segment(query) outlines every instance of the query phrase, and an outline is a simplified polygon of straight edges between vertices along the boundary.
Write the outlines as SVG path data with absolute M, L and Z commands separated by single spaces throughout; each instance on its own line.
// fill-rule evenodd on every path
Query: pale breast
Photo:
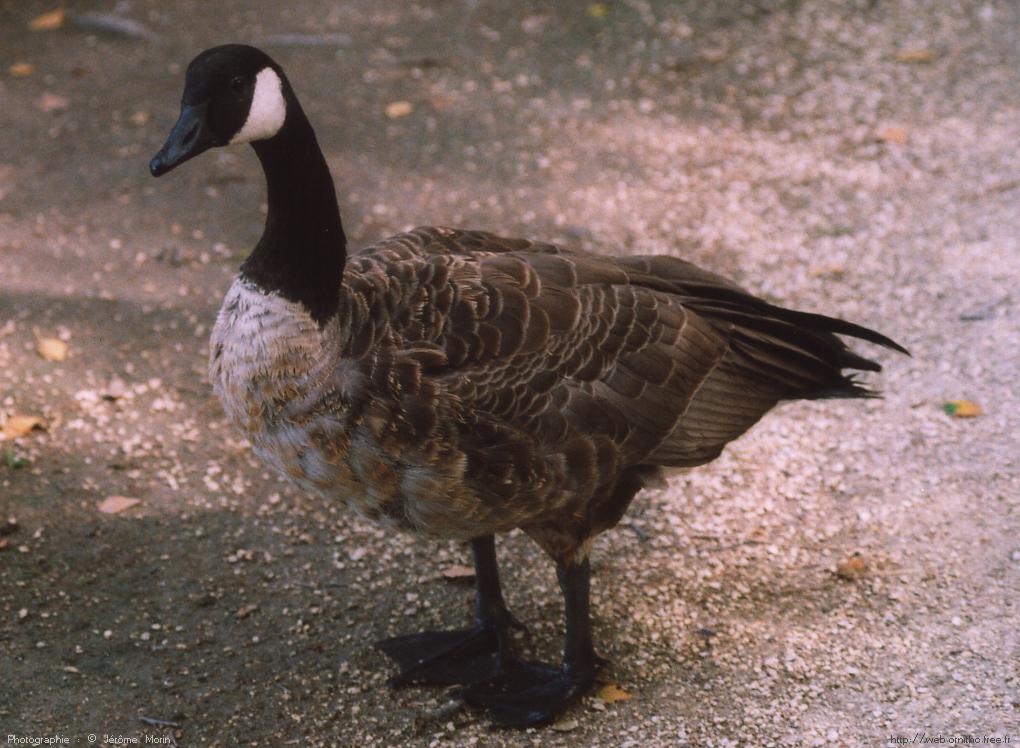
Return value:
M 301 305 L 274 294 L 267 294 L 240 277 L 227 292 L 211 336 L 209 373 L 211 381 L 228 417 L 248 438 L 257 454 L 279 471 L 301 482 L 307 472 L 320 481 L 327 479 L 325 468 L 305 463 L 316 460 L 308 424 L 299 424 L 293 417 L 303 403 L 314 400 L 323 369 L 332 368 L 327 360 L 331 347 L 323 344 L 324 334 Z
M 301 305 L 274 294 L 267 294 L 239 277 L 226 294 L 211 335 L 209 368 L 211 382 L 230 419 L 249 435 L 257 435 L 261 429 L 263 417 L 282 396 L 307 384 L 307 374 L 321 349 L 321 336 L 314 322 Z
M 468 459 L 458 444 L 462 416 L 452 397 L 436 382 L 416 393 L 404 390 L 392 363 L 366 367 L 364 360 L 341 357 L 342 336 L 339 319 L 320 328 L 300 304 L 266 293 L 240 277 L 228 291 L 211 335 L 209 377 L 230 421 L 244 434 L 262 461 L 303 488 L 328 500 L 342 502 L 364 516 L 401 527 L 448 537 L 470 538 L 481 532 L 510 529 L 534 510 L 523 503 L 510 510 L 504 502 L 482 502 L 465 480 Z M 419 433 L 409 425 L 406 404 L 433 412 L 433 430 Z M 375 381 L 383 370 L 394 374 Z

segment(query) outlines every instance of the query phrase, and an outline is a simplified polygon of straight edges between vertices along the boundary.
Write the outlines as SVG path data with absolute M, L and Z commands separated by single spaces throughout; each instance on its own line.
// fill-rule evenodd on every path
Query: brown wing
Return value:
M 618 260 L 634 283 L 660 291 L 707 322 L 728 339 L 727 353 L 695 394 L 675 431 L 648 457 L 653 464 L 693 466 L 713 460 L 727 443 L 743 433 L 780 400 L 799 398 L 870 397 L 874 394 L 841 372 L 845 369 L 879 371 L 881 366 L 852 352 L 835 333 L 852 336 L 905 353 L 906 349 L 879 333 L 843 320 L 780 308 L 753 296 L 735 284 L 680 259 L 667 256 L 637 256 Z
M 614 524 L 656 466 L 693 466 L 711 460 L 782 398 L 870 395 L 842 372 L 842 368 L 877 369 L 878 365 L 851 352 L 834 333 L 848 334 L 899 349 L 890 339 L 849 323 L 772 306 L 725 280 L 672 257 L 610 258 L 476 232 L 426 227 L 388 239 L 349 258 L 341 294 L 339 352 L 320 391 L 342 402 L 351 468 L 370 486 L 393 485 L 378 510 L 452 536 L 522 527 L 556 558 L 573 552 L 585 538 Z
M 528 434 L 538 444 L 559 445 L 578 434 L 603 437 L 615 444 L 625 465 L 641 462 L 673 432 L 695 393 L 724 356 L 728 336 L 662 292 L 632 284 L 625 268 L 612 259 L 519 240 L 509 240 L 482 233 L 433 228 L 401 234 L 354 257 L 349 275 L 352 328 L 371 331 L 351 334 L 349 355 L 362 355 L 384 336 L 396 347 L 435 346 L 445 358 L 428 372 L 458 396 L 465 406 Z M 382 314 L 388 315 L 388 325 L 378 324 Z
M 773 307 L 721 278 L 678 259 L 664 256 L 611 258 L 478 232 L 439 228 L 421 228 L 379 243 L 350 259 L 348 275 L 351 327 L 348 355 L 362 355 L 384 340 L 395 348 L 435 351 L 428 373 L 456 395 L 472 411 L 485 414 L 492 422 L 527 434 L 536 444 L 559 445 L 579 434 L 607 439 L 618 450 L 620 464 L 695 465 L 714 458 L 727 442 L 740 435 L 781 399 L 795 397 L 858 396 L 869 394 L 841 373 L 842 367 L 877 369 L 877 365 L 852 353 L 832 332 L 841 332 L 898 348 L 895 343 L 869 330 L 837 320 Z

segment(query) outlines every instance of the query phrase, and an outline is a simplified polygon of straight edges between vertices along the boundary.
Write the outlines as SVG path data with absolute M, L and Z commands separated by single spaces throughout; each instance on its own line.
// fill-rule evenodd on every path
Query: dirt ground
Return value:
M 142 739 L 186 746 L 877 746 L 926 739 L 1020 742 L 1020 210 L 1020 6 L 1010 0 L 894 0 L 529 2 L 522 0 L 175 2 L 70 0 L 60 29 L 31 31 L 28 23 L 57 3 L 3 0 L 0 4 L 0 416 L 9 431 L 0 448 L 0 742 L 64 736 L 74 745 Z M 206 381 L 207 337 L 220 297 L 261 228 L 265 186 L 248 148 L 212 152 L 156 182 L 146 168 L 176 117 L 184 66 L 200 49 L 229 40 L 261 44 L 287 68 L 333 167 L 346 228 L 355 245 L 425 222 L 488 229 L 614 253 L 675 253 L 731 276 L 770 299 L 875 326 L 912 349 L 913 359 L 868 349 L 885 364 L 882 401 L 797 403 L 780 408 L 715 462 L 637 499 L 626 525 L 598 540 L 593 561 L 595 625 L 600 652 L 612 661 L 603 677 L 630 696 L 617 702 L 589 696 L 553 728 L 499 733 L 436 688 L 387 689 L 391 668 L 371 642 L 394 633 L 462 625 L 470 615 L 471 582 L 443 576 L 467 557 L 458 545 L 392 535 L 287 487 L 254 461 L 241 438 L 228 429 Z M 531 627 L 518 643 L 534 657 L 557 657 L 562 611 L 551 566 L 516 533 L 498 543 L 511 609 Z M 942 402 L 964 398 L 984 409 L 978 418 L 950 418 Z M 65 360 L 48 361 L 36 351 L 46 337 L 67 343 Z M 110 495 L 141 500 L 116 514 L 97 508 Z M 15 439 L 16 416 L 36 416 L 43 426 Z

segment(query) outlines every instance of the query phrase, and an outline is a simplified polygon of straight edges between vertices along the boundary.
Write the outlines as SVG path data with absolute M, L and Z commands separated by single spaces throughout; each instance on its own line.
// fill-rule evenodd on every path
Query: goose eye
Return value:
M 238 94 L 242 92 L 244 87 L 244 83 L 243 78 L 239 76 L 235 76 L 235 77 L 231 79 L 230 84 L 232 91 Z

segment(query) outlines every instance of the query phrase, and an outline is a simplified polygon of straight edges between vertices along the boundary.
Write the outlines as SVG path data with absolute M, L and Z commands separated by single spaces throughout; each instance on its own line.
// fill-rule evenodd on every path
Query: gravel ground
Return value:
M 545 3 L 486 0 L 299 2 L 71 2 L 62 29 L 30 32 L 28 22 L 53 5 L 5 0 L 0 8 L 0 416 L 7 427 L 0 472 L 0 734 L 24 737 L 171 737 L 181 746 L 589 745 L 594 746 L 878 746 L 900 737 L 1020 739 L 1020 391 L 1020 220 L 1020 6 L 1013 2 L 830 1 Z M 156 183 L 145 168 L 176 116 L 183 66 L 201 48 L 236 39 L 263 43 L 288 69 L 333 166 L 348 232 L 357 244 L 424 222 L 485 228 L 613 253 L 673 252 L 725 273 L 772 299 L 872 325 L 910 347 L 912 360 L 869 349 L 886 364 L 883 401 L 798 403 L 782 407 L 714 462 L 636 500 L 631 524 L 599 539 L 594 558 L 595 628 L 602 653 L 613 661 L 604 676 L 630 699 L 587 698 L 552 729 L 492 733 L 481 715 L 456 709 L 442 690 L 386 688 L 391 669 L 370 642 L 399 632 L 462 625 L 471 604 L 471 584 L 443 576 L 466 560 L 458 546 L 388 534 L 295 491 L 268 475 L 226 425 L 204 377 L 208 331 L 223 291 L 260 230 L 263 180 L 249 151 L 218 151 Z M 520 645 L 537 656 L 556 657 L 562 612 L 551 567 L 516 533 L 500 542 L 510 606 L 531 628 Z M 978 403 L 982 416 L 951 419 L 941 405 L 961 398 Z M 66 360 L 46 361 L 36 350 L 49 337 L 67 343 Z M 38 416 L 43 429 L 12 438 L 16 415 Z M 112 515 L 96 508 L 110 495 L 141 501 Z M 146 26 L 112 33 L 110 13 Z

